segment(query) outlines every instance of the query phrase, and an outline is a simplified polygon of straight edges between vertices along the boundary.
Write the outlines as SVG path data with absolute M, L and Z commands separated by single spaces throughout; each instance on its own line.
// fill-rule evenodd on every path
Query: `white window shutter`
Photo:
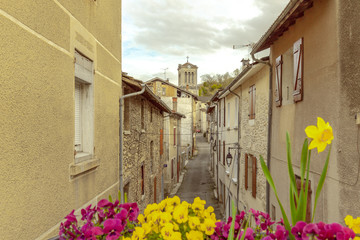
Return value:
M 77 82 L 75 84 L 75 150 L 78 151 L 82 151 L 82 132 L 81 113 L 81 84 Z

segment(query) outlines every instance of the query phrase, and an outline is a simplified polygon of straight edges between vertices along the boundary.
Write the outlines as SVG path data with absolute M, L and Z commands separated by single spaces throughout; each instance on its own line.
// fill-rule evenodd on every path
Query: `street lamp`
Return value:
M 230 146 L 228 149 L 228 153 L 226 157 L 226 161 L 229 168 L 231 164 L 233 158 L 230 152 Z
M 239 150 L 242 149 L 238 146 L 234 147 L 228 147 L 228 153 L 226 157 L 226 162 L 228 166 L 229 168 L 231 164 L 233 158 L 230 152 L 230 149 L 235 149 Z

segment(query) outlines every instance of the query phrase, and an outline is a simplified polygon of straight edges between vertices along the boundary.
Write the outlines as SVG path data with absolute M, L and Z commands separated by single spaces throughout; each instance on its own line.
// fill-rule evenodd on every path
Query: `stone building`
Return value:
M 211 118 L 214 119 L 215 115 L 214 109 L 217 110 L 216 128 L 213 127 L 213 132 L 216 129 L 216 136 L 213 136 L 212 150 L 213 160 L 210 164 L 213 166 L 219 200 L 223 203 L 224 212 L 226 216 L 231 216 L 231 202 L 233 201 L 239 211 L 246 210 L 251 208 L 263 211 L 266 209 L 266 180 L 260 168 L 259 154 L 266 157 L 267 151 L 268 109 L 269 75 L 269 71 L 266 65 L 258 63 L 246 65 L 240 74 L 223 90 L 215 94 L 211 100 L 211 107 L 208 112 L 212 113 Z M 268 58 L 264 58 L 261 60 L 268 60 Z
M 164 148 L 164 113 L 170 114 L 172 110 L 145 85 L 142 86 L 142 82 L 133 78 L 123 74 L 123 91 L 124 96 L 131 93 L 138 92 L 145 88 L 145 90 L 142 94 L 124 99 L 123 119 L 123 180 L 124 192 L 128 197 L 128 202 L 137 202 L 140 208 L 144 209 L 147 204 L 161 201 L 164 195 L 163 188 L 164 176 L 165 174 L 163 168 L 165 163 Z
M 198 67 L 195 65 L 188 62 L 188 59 L 187 62 L 183 64 L 179 64 L 178 67 L 178 86 L 182 89 L 190 92 L 195 95 L 198 95 L 197 78 L 197 71 Z
M 306 135 L 304 131 L 308 125 L 316 125 L 317 117 L 321 117 L 332 126 L 334 136 L 326 180 L 319 198 L 314 221 L 335 222 L 343 222 L 344 217 L 348 214 L 355 216 L 360 216 L 359 198 L 360 194 L 359 169 L 359 145 L 360 123 L 359 119 L 360 107 L 360 86 L 359 82 L 360 70 L 359 60 L 360 52 L 360 32 L 359 23 L 360 2 L 355 0 L 329 0 L 293 1 L 289 2 L 283 11 L 268 30 L 255 45 L 252 51 L 252 55 L 270 47 L 270 62 L 272 69 L 272 84 L 273 88 L 270 94 L 273 98 L 271 102 L 272 113 L 271 128 L 270 169 L 281 201 L 287 213 L 290 214 L 289 197 L 289 181 L 287 167 L 285 132 L 289 132 L 292 148 L 294 173 L 299 176 L 301 149 Z M 318 154 L 315 148 L 312 152 L 309 180 L 311 193 L 308 204 L 308 214 L 310 218 L 315 199 L 315 193 L 329 147 L 323 152 Z M 281 218 L 280 208 L 271 189 L 269 197 L 269 209 L 272 217 L 277 219 Z
M 157 77 L 146 82 L 147 86 L 158 96 L 171 108 L 173 109 L 173 99 L 176 98 L 177 106 L 177 112 L 182 114 L 186 117 L 181 120 L 180 135 L 181 133 L 181 151 L 185 151 L 187 156 L 190 157 L 192 156 L 196 146 L 195 130 L 196 128 L 196 116 L 197 118 L 196 109 L 196 103 L 198 99 L 197 96 L 190 92 L 182 89 L 177 86 L 172 84 L 168 81 L 164 81 L 163 79 Z
M 55 1 L 0 1 L 1 47 L 0 128 L 1 169 L 0 184 L 1 199 L 0 210 L 0 227 L 1 239 L 47 239 L 57 235 L 60 222 L 74 209 L 78 215 L 80 209 L 110 195 L 117 196 L 119 185 L 118 165 L 119 157 L 119 99 L 121 95 L 121 1 L 74 1 L 59 0 Z

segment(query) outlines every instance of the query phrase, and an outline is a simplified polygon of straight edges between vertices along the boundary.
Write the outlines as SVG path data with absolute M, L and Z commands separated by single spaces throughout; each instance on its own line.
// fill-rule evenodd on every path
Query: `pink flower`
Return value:
M 114 240 L 118 239 L 121 235 L 121 233 L 124 228 L 124 227 L 122 224 L 120 219 L 106 219 L 104 223 L 104 228 L 103 230 L 104 234 L 109 234 L 106 236 L 106 240 Z

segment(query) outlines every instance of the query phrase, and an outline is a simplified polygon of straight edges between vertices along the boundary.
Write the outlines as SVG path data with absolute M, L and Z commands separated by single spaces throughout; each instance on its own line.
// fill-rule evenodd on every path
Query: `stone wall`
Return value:
M 155 194 L 157 202 L 161 200 L 161 180 L 164 155 L 160 156 L 160 129 L 163 129 L 163 115 L 158 108 L 141 95 L 127 99 L 126 101 L 130 101 L 130 111 L 123 114 L 130 114 L 130 130 L 124 132 L 124 148 L 123 158 L 124 184 L 125 190 L 128 186 L 128 202 L 137 202 L 141 210 L 148 204 L 154 202 Z M 141 101 L 144 100 L 144 129 L 141 129 Z M 141 169 L 144 165 L 144 182 L 145 194 L 142 196 L 142 174 Z M 151 141 L 153 141 L 153 159 L 151 159 L 151 148 L 150 150 Z M 156 182 L 156 193 L 154 188 L 155 180 Z M 152 113 L 152 122 L 151 119 L 151 111 Z

